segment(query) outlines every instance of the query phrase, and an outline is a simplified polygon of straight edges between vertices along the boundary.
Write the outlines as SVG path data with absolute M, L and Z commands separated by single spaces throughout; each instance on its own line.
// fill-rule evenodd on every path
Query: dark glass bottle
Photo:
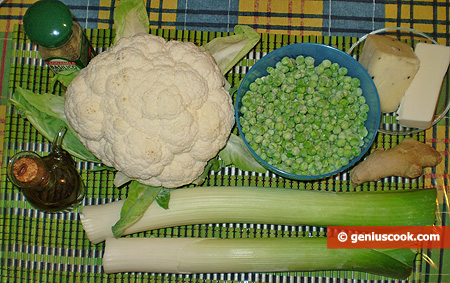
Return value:
M 55 212 L 68 209 L 79 203 L 84 198 L 84 184 L 75 166 L 75 163 L 70 154 L 61 147 L 66 128 L 62 127 L 52 144 L 52 149 L 50 154 L 44 157 L 39 156 L 37 153 L 29 151 L 19 152 L 10 159 L 7 170 L 8 176 L 12 183 L 19 188 L 29 202 L 37 209 L 49 212 Z
M 71 12 L 64 3 L 56 0 L 39 0 L 27 9 L 23 19 L 23 24 L 26 35 L 34 42 L 38 45 L 39 54 L 52 70 L 56 73 L 77 71 L 87 66 L 89 62 L 96 54 L 80 25 L 74 20 Z

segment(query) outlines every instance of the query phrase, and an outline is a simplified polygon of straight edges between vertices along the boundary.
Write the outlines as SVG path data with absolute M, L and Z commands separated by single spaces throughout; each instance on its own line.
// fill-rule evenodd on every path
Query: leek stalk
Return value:
M 363 249 L 327 249 L 327 240 L 323 237 L 314 237 L 312 238 L 240 238 L 236 239 L 202 238 L 112 238 L 106 240 L 103 261 L 103 268 L 106 273 L 133 272 L 178 273 L 236 273 L 259 272 L 275 272 L 333 270 L 349 270 L 365 272 L 401 279 L 407 278 L 412 273 L 412 267 L 416 254 L 413 250 L 407 249 L 385 250 Z
M 390 191 L 334 192 L 262 187 L 195 187 L 171 190 L 169 208 L 165 209 L 154 202 L 142 213 L 142 217 L 124 231 L 124 235 L 148 230 L 186 225 L 218 223 L 244 223 L 290 225 L 306 225 L 319 227 L 336 226 L 418 226 L 431 225 L 435 223 L 436 189 L 418 189 Z M 82 208 L 81 221 L 84 229 L 90 241 L 94 243 L 98 243 L 113 236 L 111 228 L 120 218 L 121 211 L 124 201 L 118 201 L 109 204 L 86 206 Z

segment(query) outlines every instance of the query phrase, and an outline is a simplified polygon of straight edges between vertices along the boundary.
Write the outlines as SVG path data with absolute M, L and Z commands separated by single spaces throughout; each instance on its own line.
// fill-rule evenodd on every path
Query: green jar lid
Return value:
M 67 42 L 72 34 L 72 24 L 73 18 L 71 12 L 64 3 L 54 0 L 40 0 L 28 8 L 23 19 L 23 24 L 25 32 L 29 39 L 34 42 L 45 47 L 52 48 L 58 47 Z

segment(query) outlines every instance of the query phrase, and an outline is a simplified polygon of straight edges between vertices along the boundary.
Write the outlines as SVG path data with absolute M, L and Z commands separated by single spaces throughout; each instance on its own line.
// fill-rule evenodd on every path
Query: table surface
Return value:
M 22 80 L 11 72 L 17 68 L 16 43 L 25 40 L 19 27 L 26 9 L 35 1 L 27 0 L 0 0 L 0 84 L 1 88 L 0 103 L 0 158 L 1 171 L 0 212 L 1 276 L 3 282 L 105 282 L 142 282 L 146 280 L 171 281 L 212 281 L 222 279 L 257 281 L 263 280 L 303 282 L 342 280 L 341 274 L 332 273 L 276 275 L 282 277 L 236 277 L 224 275 L 193 279 L 188 277 L 172 277 L 168 275 L 121 275 L 107 276 L 101 273 L 101 253 L 104 247 L 89 244 L 81 231 L 76 212 L 58 218 L 37 212 L 29 207 L 7 180 L 5 167 L 12 148 L 24 148 L 23 143 L 48 144 L 28 123 L 13 113 L 6 102 L 16 86 L 25 84 L 30 77 L 24 74 Z M 160 0 L 146 2 L 151 28 L 155 31 L 169 31 L 180 33 L 191 31 L 208 32 L 232 32 L 236 24 L 248 25 L 263 35 L 273 35 L 272 40 L 280 40 L 283 45 L 306 38 L 316 42 L 325 38 L 338 39 L 348 39 L 352 42 L 371 31 L 387 27 L 407 27 L 422 31 L 444 45 L 450 45 L 450 0 L 430 0 L 414 1 L 392 0 L 377 1 L 349 0 L 318 1 L 310 0 L 212 0 L 208 1 L 192 0 Z M 435 187 L 438 191 L 440 212 L 439 217 L 442 224 L 448 225 L 448 201 L 446 197 L 448 177 L 449 122 L 447 115 L 439 124 L 428 130 L 412 136 L 433 146 L 444 156 L 444 161 L 435 168 L 426 170 L 423 178 L 404 186 L 411 187 Z M 62 0 L 71 10 L 76 20 L 91 34 L 113 29 L 113 10 L 118 1 L 100 0 Z M 446 250 L 427 250 L 425 255 L 434 262 L 435 267 L 424 261 L 409 282 L 450 282 L 450 252 Z M 103 172 L 99 181 L 87 170 L 81 169 L 82 175 L 93 189 L 88 200 L 100 202 L 126 197 L 126 192 L 115 192 L 111 184 L 112 178 Z M 39 240 L 38 237 L 48 238 L 58 231 L 57 225 L 70 225 L 70 231 L 78 235 L 70 237 L 70 242 L 80 240 L 83 244 L 69 244 L 64 240 Z M 300 188 L 336 189 L 335 181 L 312 184 L 283 180 L 283 184 L 295 185 Z M 381 146 L 393 146 L 402 138 L 380 134 L 374 145 Z M 381 278 L 365 275 L 348 275 L 347 279 L 353 279 L 357 282 L 382 282 Z M 87 258 L 78 260 L 72 255 L 52 253 L 51 248 L 62 249 L 78 253 Z M 17 230 L 30 233 L 37 239 L 31 241 L 7 225 L 22 224 Z M 389 180 L 371 186 L 390 189 L 396 181 Z M 227 178 L 245 183 L 245 177 Z M 338 45 L 343 48 L 349 48 L 348 44 Z M 393 187 L 403 187 L 403 182 Z M 39 229 L 35 233 L 29 229 Z M 50 232 L 42 231 L 48 228 Z

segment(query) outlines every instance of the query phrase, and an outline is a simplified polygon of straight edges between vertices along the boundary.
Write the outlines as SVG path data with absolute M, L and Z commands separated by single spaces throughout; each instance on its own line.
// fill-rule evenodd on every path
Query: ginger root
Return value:
M 377 181 L 383 178 L 391 176 L 396 176 L 410 178 L 416 178 L 422 175 L 424 167 L 430 167 L 438 165 L 442 160 L 442 155 L 430 146 L 411 138 L 407 138 L 403 140 L 396 146 L 388 150 L 378 148 L 363 161 L 354 168 L 350 174 L 351 182 L 354 188 L 368 181 Z

